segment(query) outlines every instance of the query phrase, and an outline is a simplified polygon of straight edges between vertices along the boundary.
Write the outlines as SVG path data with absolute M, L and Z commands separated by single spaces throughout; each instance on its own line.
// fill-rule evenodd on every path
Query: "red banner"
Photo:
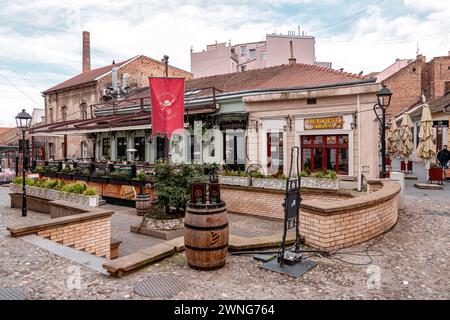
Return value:
M 184 127 L 184 78 L 159 78 L 149 77 L 150 87 L 152 115 L 152 135 L 155 136 L 159 134 L 167 133 L 169 139 L 170 139 L 174 130 Z

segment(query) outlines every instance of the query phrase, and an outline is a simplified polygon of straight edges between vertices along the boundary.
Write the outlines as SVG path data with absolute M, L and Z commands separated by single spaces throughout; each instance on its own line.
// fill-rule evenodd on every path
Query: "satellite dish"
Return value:
M 128 149 L 127 148 L 126 152 L 136 152 L 139 150 L 132 148 Z

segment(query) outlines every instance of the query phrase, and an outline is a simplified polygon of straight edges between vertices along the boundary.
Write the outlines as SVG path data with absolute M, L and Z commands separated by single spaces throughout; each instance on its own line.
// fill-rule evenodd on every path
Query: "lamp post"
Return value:
M 164 63 L 165 69 L 164 73 L 166 78 L 168 77 L 168 63 L 169 57 L 168 55 L 164 55 L 163 59 L 160 60 Z
M 27 215 L 26 192 L 26 187 L 25 183 L 26 175 L 26 165 L 25 156 L 26 158 L 25 132 L 29 129 L 31 125 L 31 121 L 32 117 L 23 109 L 16 117 L 17 128 L 22 131 L 22 155 L 23 153 L 22 162 L 22 217 L 28 216 Z
M 392 93 L 387 87 L 386 89 L 386 84 L 382 83 L 383 88 L 377 93 L 377 98 L 378 102 L 374 105 L 373 109 L 375 113 L 380 124 L 381 134 L 381 145 L 382 167 L 381 178 L 386 178 L 386 147 L 385 136 L 386 124 L 385 119 L 386 111 L 390 103 Z M 381 109 L 381 119 L 377 111 Z

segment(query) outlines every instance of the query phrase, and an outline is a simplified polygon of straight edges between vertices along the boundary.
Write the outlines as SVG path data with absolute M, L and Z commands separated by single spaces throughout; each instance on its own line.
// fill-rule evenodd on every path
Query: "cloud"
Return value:
M 352 2 L 341 0 L 263 0 L 259 1 L 247 0 L 238 1 L 174 0 L 159 1 L 153 0 L 102 0 L 96 1 L 86 0 L 70 1 L 40 0 L 30 1 L 21 0 L 17 1 L 3 1 L 0 13 L 0 56 L 21 71 L 25 77 L 44 90 L 81 71 L 81 30 L 91 31 L 91 66 L 96 67 L 111 63 L 113 59 L 120 61 L 142 53 L 159 60 L 164 54 L 169 54 L 171 65 L 190 70 L 190 47 L 198 52 L 214 41 L 238 43 L 263 40 L 267 33 L 295 30 L 299 24 L 303 30 L 322 30 L 316 34 L 316 58 L 321 61 L 332 61 L 334 67 L 356 72 L 363 70 L 367 73 L 382 70 L 398 58 L 414 58 L 418 41 L 421 52 L 429 57 L 447 54 L 450 37 L 443 32 L 450 32 L 450 5 L 446 6 L 449 1 L 422 1 L 416 0 L 386 1 L 375 7 L 376 0 Z M 5 93 L 0 99 L 0 104 L 8 107 L 16 113 L 21 107 L 35 104 L 0 77 L 0 91 Z M 10 76 L 20 88 L 32 92 L 33 98 L 43 102 L 37 91 L 6 68 L 0 70 L 1 74 Z M 368 12 L 331 27 L 327 27 L 366 8 Z M 24 66 L 31 67 L 28 72 Z

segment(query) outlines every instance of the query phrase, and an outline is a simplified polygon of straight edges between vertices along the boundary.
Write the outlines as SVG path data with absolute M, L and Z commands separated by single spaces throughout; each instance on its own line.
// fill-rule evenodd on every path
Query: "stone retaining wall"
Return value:
M 379 181 L 373 189 L 364 196 L 354 197 L 342 192 L 302 192 L 303 199 L 300 213 L 301 227 L 301 232 L 305 239 L 305 243 L 313 247 L 328 251 L 361 243 L 377 236 L 394 226 L 397 220 L 399 195 L 401 187 L 397 182 L 385 181 Z M 284 199 L 284 193 L 273 190 L 264 190 L 240 187 L 222 186 L 222 198 L 226 203 L 228 212 L 255 215 L 278 219 L 284 219 L 284 210 L 282 206 Z
M 97 195 L 93 196 L 84 196 L 84 195 L 65 192 L 61 192 L 61 191 L 30 186 L 26 186 L 26 191 L 27 195 L 49 200 L 62 200 L 77 204 L 88 206 L 99 206 L 100 196 Z M 13 192 L 22 194 L 22 186 L 13 184 L 11 184 L 9 189 Z

